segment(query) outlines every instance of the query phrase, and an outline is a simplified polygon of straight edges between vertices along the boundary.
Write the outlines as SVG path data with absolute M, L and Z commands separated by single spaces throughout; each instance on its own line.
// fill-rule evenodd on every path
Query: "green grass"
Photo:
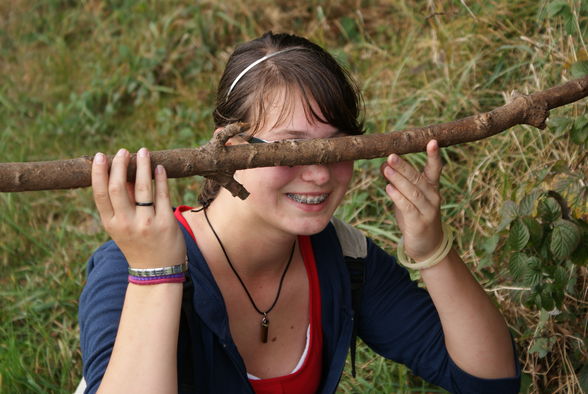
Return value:
M 114 153 L 120 146 L 135 150 L 144 145 L 153 150 L 201 145 L 213 129 L 212 116 L 216 85 L 228 56 L 237 43 L 254 38 L 268 30 L 293 32 L 307 36 L 324 46 L 349 67 L 365 93 L 367 126 L 374 133 L 448 121 L 502 105 L 513 90 L 527 94 L 571 79 L 571 64 L 587 58 L 588 8 L 578 0 L 541 0 L 462 2 L 398 0 L 275 2 L 260 1 L 115 1 L 15 0 L 0 3 L 0 161 L 30 161 L 75 157 L 100 151 Z M 85 260 L 107 238 L 100 225 L 89 190 L 0 194 L 0 393 L 72 392 L 81 374 L 76 303 L 84 283 Z M 559 160 L 578 173 L 587 173 L 585 149 L 571 142 L 567 134 L 521 126 L 490 139 L 444 150 L 445 167 L 442 182 L 445 219 L 464 232 L 457 242 L 464 258 L 486 289 L 511 285 L 503 264 L 479 268 L 479 244 L 493 234 L 500 220 L 500 206 L 533 185 L 536 170 L 554 167 Z M 524 308 L 516 290 L 492 290 L 514 331 L 524 365 L 526 392 L 581 392 L 573 377 L 587 360 L 587 347 L 573 338 L 587 338 L 585 331 L 559 331 L 554 317 L 549 332 L 561 339 L 545 358 L 530 352 L 529 334 L 539 325 L 539 314 Z M 357 162 L 354 183 L 339 213 L 393 252 L 399 235 L 379 174 L 379 160 Z M 340 392 L 438 392 L 403 367 L 382 359 L 363 346 L 358 349 L 358 380 L 350 377 L 347 369 L 340 386 Z M 172 182 L 174 203 L 194 203 L 201 179 L 185 179 Z M 552 112 L 558 116 L 575 117 L 586 113 L 586 100 Z M 580 290 L 573 298 L 585 303 L 587 274 L 585 266 L 577 271 Z M 557 2 L 568 6 L 574 17 L 555 13 Z M 408 157 L 415 165 L 423 164 L 423 154 Z

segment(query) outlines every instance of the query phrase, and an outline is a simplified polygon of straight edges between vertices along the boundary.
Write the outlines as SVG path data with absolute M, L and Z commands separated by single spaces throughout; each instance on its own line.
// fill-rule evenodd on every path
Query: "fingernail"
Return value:
M 94 158 L 94 162 L 97 164 L 104 164 L 106 161 L 105 155 L 102 153 L 99 152 L 95 154 Z
M 137 152 L 137 156 L 140 157 L 146 157 L 148 153 L 147 149 L 143 147 Z
M 123 148 L 119 149 L 119 150 L 116 155 L 117 157 L 121 157 L 125 155 L 126 151 L 124 148 Z
M 398 162 L 398 158 L 399 159 L 397 155 L 396 154 L 392 154 L 391 156 L 390 154 L 389 160 L 391 163 L 395 163 Z
M 155 169 L 155 173 L 158 174 L 163 174 L 164 170 L 164 167 L 161 165 L 157 165 Z

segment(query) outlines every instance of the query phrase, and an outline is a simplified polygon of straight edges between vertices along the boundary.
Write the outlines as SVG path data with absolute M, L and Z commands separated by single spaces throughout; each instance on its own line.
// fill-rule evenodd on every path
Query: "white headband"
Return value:
M 227 93 L 226 100 L 227 100 L 230 94 L 235 86 L 238 82 L 247 72 L 258 64 L 272 57 L 282 53 L 290 51 L 296 49 L 300 49 L 296 47 L 291 47 L 275 52 L 271 53 L 255 61 L 245 68 L 235 79 L 231 85 Z

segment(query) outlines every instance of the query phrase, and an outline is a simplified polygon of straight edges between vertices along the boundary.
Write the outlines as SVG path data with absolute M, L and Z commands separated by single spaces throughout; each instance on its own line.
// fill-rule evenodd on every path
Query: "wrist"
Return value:
M 149 285 L 169 283 L 183 283 L 185 280 L 185 276 L 188 269 L 188 259 L 186 254 L 185 260 L 183 263 L 175 265 L 156 268 L 138 268 L 128 267 L 128 281 L 133 284 L 138 285 Z
M 448 225 L 442 224 L 442 231 L 443 235 L 440 245 L 425 259 L 419 259 L 416 263 L 413 259 L 406 255 L 404 248 L 404 241 L 402 237 L 399 243 L 397 251 L 397 259 L 400 264 L 408 268 L 419 270 L 427 269 L 438 264 L 446 258 L 452 248 L 453 242 L 453 233 Z

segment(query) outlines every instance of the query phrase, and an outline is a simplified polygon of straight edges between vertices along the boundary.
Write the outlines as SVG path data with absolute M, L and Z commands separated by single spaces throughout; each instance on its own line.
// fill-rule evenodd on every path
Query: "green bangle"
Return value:
M 139 277 L 155 277 L 171 275 L 188 272 L 188 259 L 186 255 L 185 262 L 178 265 L 156 268 L 143 269 L 128 267 L 128 274 L 132 276 Z

